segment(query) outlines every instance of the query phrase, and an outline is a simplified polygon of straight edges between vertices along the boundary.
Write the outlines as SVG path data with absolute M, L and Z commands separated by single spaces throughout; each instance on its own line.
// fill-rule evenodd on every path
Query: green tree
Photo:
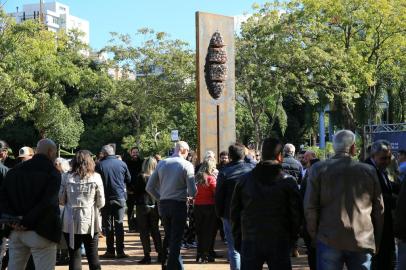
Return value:
M 286 99 L 293 99 L 295 106 L 305 106 L 310 109 L 308 119 L 315 119 L 311 115 L 322 109 L 327 105 L 331 105 L 336 126 L 348 128 L 362 132 L 363 125 L 381 116 L 379 105 L 386 91 L 391 101 L 390 111 L 393 121 L 405 119 L 404 110 L 404 93 L 404 63 L 406 19 L 406 0 L 362 0 L 352 1 L 344 0 L 334 1 L 299 0 L 288 2 L 268 4 L 256 8 L 256 13 L 243 25 L 237 53 L 237 86 L 238 94 L 249 113 L 258 140 L 267 129 L 274 129 L 274 123 L 281 123 L 281 132 L 287 124 L 287 130 L 294 128 L 294 121 L 286 120 L 286 116 L 293 117 L 288 113 Z M 306 124 L 307 131 L 312 132 L 315 122 Z M 259 115 L 267 114 L 268 122 L 260 121 Z M 276 113 L 271 112 L 280 112 L 279 120 Z M 264 123 L 261 129 L 259 123 Z M 296 119 L 300 119 L 296 113 Z
M 186 43 L 179 40 L 172 40 L 164 33 L 156 33 L 150 29 L 140 29 L 135 37 L 144 40 L 137 45 L 130 36 L 113 33 L 113 38 L 108 46 L 103 50 L 112 55 L 109 63 L 110 67 L 119 70 L 123 76 L 115 82 L 115 91 L 110 92 L 110 100 L 113 106 L 107 111 L 105 116 L 129 124 L 130 130 L 124 140 L 126 147 L 130 147 L 133 143 L 140 145 L 143 150 L 148 153 L 165 151 L 170 145 L 169 136 L 171 129 L 187 130 L 182 127 L 183 123 L 177 126 L 180 120 L 190 123 L 189 119 L 195 119 L 195 114 L 184 114 L 184 110 L 191 111 L 187 104 L 195 100 L 194 67 L 194 55 Z M 136 79 L 131 79 L 131 74 L 136 74 Z M 190 136 L 191 132 L 184 132 L 185 136 Z
M 80 33 L 74 31 L 67 33 L 62 32 L 54 33 L 46 30 L 38 21 L 30 20 L 17 24 L 1 11 L 0 19 L 0 97 L 2 104 L 0 111 L 0 127 L 7 131 L 15 121 L 22 121 L 35 128 L 38 132 L 31 134 L 36 137 L 48 137 L 67 148 L 76 148 L 84 129 L 84 124 L 81 118 L 81 112 L 95 111 L 102 105 L 103 95 L 112 87 L 111 80 L 105 71 L 92 67 L 96 62 L 94 57 L 89 56 L 90 49 L 80 41 Z

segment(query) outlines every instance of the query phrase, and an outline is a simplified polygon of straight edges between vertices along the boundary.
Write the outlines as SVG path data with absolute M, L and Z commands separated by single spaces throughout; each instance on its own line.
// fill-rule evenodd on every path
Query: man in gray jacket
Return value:
M 173 156 L 159 162 L 156 169 L 149 179 L 145 190 L 155 199 L 159 201 L 159 209 L 165 232 L 164 253 L 169 246 L 169 257 L 164 254 L 163 269 L 183 269 L 183 263 L 180 253 L 181 243 L 187 215 L 187 209 L 186 202 L 188 197 L 194 197 L 197 191 L 194 178 L 194 167 L 186 158 L 189 152 L 189 147 L 186 142 L 180 141 L 176 143 L 175 152 Z
M 348 130 L 341 130 L 334 135 L 333 144 L 335 156 L 331 159 L 315 163 L 310 171 L 308 186 L 306 191 L 304 205 L 308 231 L 312 239 L 316 243 L 317 255 L 317 269 L 342 269 L 345 263 L 348 270 L 357 269 L 370 269 L 372 254 L 377 253 L 382 233 L 384 217 L 384 205 L 380 186 L 376 171 L 371 166 L 352 160 L 351 156 L 355 155 L 355 134 Z

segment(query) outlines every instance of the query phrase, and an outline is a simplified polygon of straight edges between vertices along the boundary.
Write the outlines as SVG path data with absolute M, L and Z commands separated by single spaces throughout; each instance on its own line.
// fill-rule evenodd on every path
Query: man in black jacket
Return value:
M 395 235 L 398 240 L 397 244 L 398 248 L 398 269 L 406 269 L 406 185 L 405 183 L 406 179 L 403 179 L 401 190 L 398 197 L 397 205 L 395 213 L 395 223 L 394 227 Z
M 292 144 L 290 144 L 289 143 L 284 146 L 283 151 L 284 156 L 283 157 L 282 167 L 284 172 L 290 175 L 295 178 L 295 179 L 299 185 L 301 184 L 303 167 L 302 166 L 300 162 L 294 158 L 295 152 L 295 146 Z
M 33 257 L 36 269 L 47 270 L 54 269 L 56 258 L 56 248 L 61 236 L 61 226 L 58 201 L 58 196 L 61 180 L 61 176 L 54 166 L 53 162 L 56 158 L 57 148 L 54 142 L 48 139 L 38 141 L 37 152 L 31 160 L 19 164 L 8 172 L 6 177 L 0 190 L 0 212 L 7 215 L 20 218 L 19 224 L 14 224 L 10 235 L 9 248 L 10 259 L 8 269 L 24 269 L 31 253 Z
M 135 183 L 138 176 L 141 173 L 143 161 L 139 155 L 139 151 L 138 147 L 132 147 L 129 152 L 131 158 L 125 161 L 130 173 L 131 177 L 131 183 Z M 134 217 L 134 210 L 136 199 L 135 191 L 132 184 L 127 185 L 127 201 L 126 199 L 129 232 L 136 232 L 137 226 L 136 220 Z
M 389 270 L 395 268 L 395 245 L 393 227 L 393 223 L 392 210 L 396 208 L 397 193 L 399 193 L 399 186 L 395 183 L 390 181 L 388 177 L 387 167 L 390 165 L 392 154 L 390 143 L 384 140 L 378 140 L 371 145 L 371 155 L 365 162 L 371 165 L 376 169 L 381 187 L 384 204 L 384 222 L 383 231 L 378 254 L 373 257 L 372 262 L 373 269 L 378 269 Z
M 124 253 L 124 231 L 123 222 L 125 210 L 126 198 L 126 184 L 130 184 L 131 178 L 127 165 L 116 157 L 114 148 L 110 145 L 104 145 L 101 150 L 103 158 L 96 166 L 96 171 L 101 175 L 104 187 L 106 204 L 101 210 L 103 227 L 106 229 L 106 241 L 107 249 L 105 254 L 101 255 L 102 258 L 125 258 L 129 256 Z M 114 247 L 114 235 L 116 239 L 116 247 Z
M 255 165 L 244 161 L 245 153 L 245 148 L 243 145 L 236 143 L 237 144 L 230 145 L 228 150 L 231 161 L 225 168 L 221 170 L 218 177 L 215 195 L 215 204 L 217 216 L 222 217 L 225 236 L 227 241 L 228 249 L 228 255 L 230 263 L 230 270 L 240 269 L 240 254 L 235 249 L 233 236 L 231 232 L 230 213 L 231 199 L 236 183 L 239 181 L 240 177 L 252 170 Z
M 282 143 L 278 139 L 269 138 L 264 141 L 262 149 L 262 161 L 249 173 L 243 176 L 235 188 L 231 205 L 231 216 L 232 230 L 236 248 L 241 251 L 241 269 L 261 269 L 266 261 L 269 269 L 291 269 L 290 254 L 291 246 L 299 231 L 302 219 L 302 200 L 295 179 L 282 171 L 281 160 Z

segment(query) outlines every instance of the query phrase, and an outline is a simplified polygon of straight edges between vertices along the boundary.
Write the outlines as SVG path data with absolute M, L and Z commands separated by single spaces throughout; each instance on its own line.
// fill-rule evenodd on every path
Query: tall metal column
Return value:
M 325 149 L 325 125 L 324 120 L 325 122 L 325 113 L 324 108 L 321 108 L 319 112 L 319 135 L 320 139 L 319 146 L 320 149 Z

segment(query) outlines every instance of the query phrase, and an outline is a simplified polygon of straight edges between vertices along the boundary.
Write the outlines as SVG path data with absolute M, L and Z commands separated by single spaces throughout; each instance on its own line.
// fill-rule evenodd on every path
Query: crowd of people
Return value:
M 360 269 L 406 269 L 406 187 L 403 183 L 406 178 L 406 151 L 399 150 L 395 159 L 389 142 L 381 140 L 371 144 L 367 159 L 361 162 L 355 158 L 357 152 L 354 133 L 348 130 L 341 130 L 334 135 L 333 144 L 335 155 L 321 162 L 312 150 L 297 152 L 294 145 L 272 138 L 264 139 L 261 151 L 248 150 L 243 144 L 235 143 L 219 154 L 218 161 L 214 152 L 208 151 L 198 164 L 196 155 L 185 141 L 176 142 L 173 155 L 163 159 L 158 155 L 142 158 L 138 147 L 129 149 L 129 157 L 123 159 L 117 155 L 114 143 L 104 145 L 96 157 L 86 150 L 78 150 L 70 161 L 57 157 L 57 145 L 50 139 L 41 139 L 34 150 L 29 147 L 21 148 L 15 161 L 9 157 L 7 143 L 0 140 L 0 192 L 1 234 L 4 248 L 8 239 L 7 259 L 1 260 L 3 269 L 18 270 L 29 269 L 54 270 L 56 263 L 66 259 L 70 270 L 81 269 L 83 252 L 85 252 L 90 270 L 101 269 L 100 259 L 120 259 L 128 257 L 124 243 L 124 217 L 127 209 L 129 233 L 139 232 L 144 254 L 138 264 L 160 263 L 163 269 L 184 269 L 181 253 L 182 247 L 196 247 L 196 263 L 210 263 L 216 261 L 215 241 L 219 230 L 221 239 L 227 244 L 227 257 L 231 270 L 261 269 L 265 263 L 272 269 L 292 269 L 291 257 L 299 256 L 298 240 L 303 237 L 310 269 Z M 98 244 L 100 236 L 106 239 L 106 252 L 98 257 Z M 152 259 L 150 238 L 152 238 L 157 257 Z M 390 173 L 387 169 L 392 164 L 398 164 Z M 160 223 L 165 235 L 161 236 Z

